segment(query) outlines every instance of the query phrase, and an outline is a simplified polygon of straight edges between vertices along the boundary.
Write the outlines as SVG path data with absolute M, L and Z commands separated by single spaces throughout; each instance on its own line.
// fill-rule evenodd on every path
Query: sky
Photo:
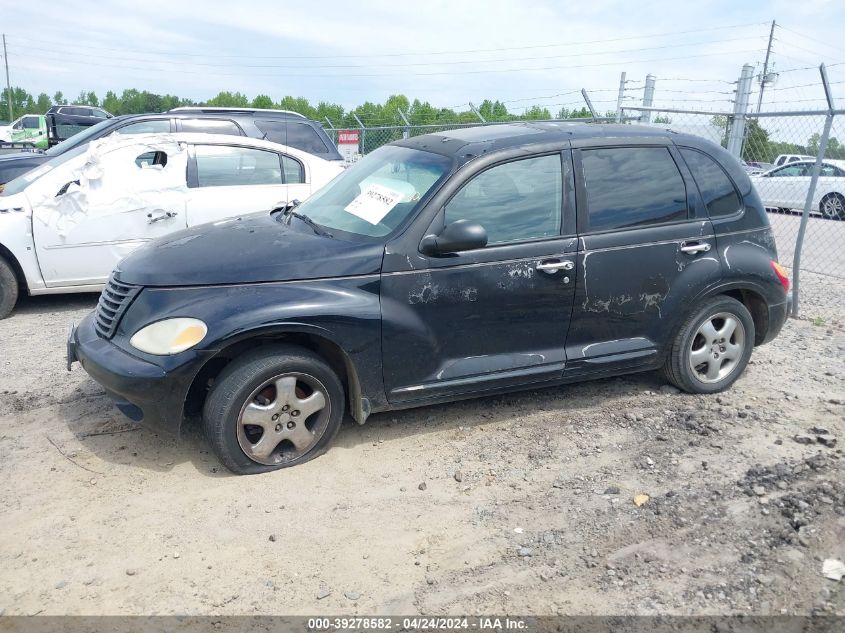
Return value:
M 397 92 L 439 106 L 463 109 L 486 98 L 504 100 L 512 113 L 537 103 L 555 113 L 562 107 L 581 108 L 580 89 L 586 88 L 598 111 L 615 110 L 621 72 L 626 72 L 625 104 L 641 104 L 645 75 L 656 76 L 655 104 L 665 107 L 696 107 L 716 111 L 728 109 L 743 63 L 762 69 L 772 19 L 777 21 L 771 61 L 779 80 L 767 89 L 764 108 L 817 108 L 824 104 L 817 66 L 825 61 L 841 107 L 845 107 L 845 4 L 842 0 L 665 2 L 562 2 L 554 0 L 385 2 L 324 0 L 317 4 L 271 0 L 218 1 L 102 0 L 98 3 L 66 0 L 60 4 L 0 0 L 12 85 L 51 95 L 59 89 L 71 100 L 83 89 L 98 94 L 132 88 L 202 100 L 224 90 L 269 95 L 276 101 L 286 94 L 353 107 L 365 101 L 381 102 Z

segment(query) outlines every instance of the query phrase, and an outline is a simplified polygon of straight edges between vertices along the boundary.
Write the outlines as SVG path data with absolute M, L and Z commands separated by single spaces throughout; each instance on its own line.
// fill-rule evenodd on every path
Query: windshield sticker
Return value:
M 343 209 L 373 225 L 379 224 L 384 217 L 404 198 L 404 194 L 379 184 L 372 183 Z

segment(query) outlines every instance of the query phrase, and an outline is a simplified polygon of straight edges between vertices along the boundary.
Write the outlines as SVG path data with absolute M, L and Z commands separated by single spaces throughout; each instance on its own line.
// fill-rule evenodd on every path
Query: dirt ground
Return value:
M 194 428 L 179 442 L 136 428 L 123 418 L 78 365 L 68 374 L 63 366 L 66 327 L 94 307 L 96 296 L 29 298 L 0 328 L 0 614 L 23 614 L 625 614 L 845 614 L 845 582 L 822 577 L 823 560 L 845 556 L 845 280 L 804 273 L 803 319 L 790 321 L 777 341 L 756 350 L 746 375 L 726 394 L 708 397 L 677 394 L 653 373 L 375 416 L 363 427 L 347 422 L 330 452 L 306 465 L 261 476 L 235 477 L 222 468 Z M 639 508 L 632 500 L 641 493 L 650 498 Z

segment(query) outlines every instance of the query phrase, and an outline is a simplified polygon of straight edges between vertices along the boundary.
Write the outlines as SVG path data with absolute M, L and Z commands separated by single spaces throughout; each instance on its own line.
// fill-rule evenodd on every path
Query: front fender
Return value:
M 31 211 L 27 201 L 19 199 L 19 195 L 6 198 L 0 198 L 0 256 L 11 257 L 18 265 L 23 273 L 27 286 L 30 291 L 44 288 L 44 283 L 36 255 L 33 237 Z
M 378 275 L 347 278 L 224 286 L 169 288 L 145 288 L 137 297 L 121 322 L 115 340 L 127 345 L 130 337 L 139 329 L 152 322 L 178 316 L 201 318 L 207 325 L 208 333 L 195 351 L 213 355 L 224 349 L 252 338 L 293 333 L 315 336 L 330 342 L 342 351 L 358 379 L 361 393 L 376 409 L 386 402 L 381 369 L 381 329 Z

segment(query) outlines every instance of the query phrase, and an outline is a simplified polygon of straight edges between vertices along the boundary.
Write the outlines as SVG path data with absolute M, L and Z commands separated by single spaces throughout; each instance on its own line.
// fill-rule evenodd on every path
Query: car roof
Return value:
M 562 122 L 524 122 L 467 127 L 414 137 L 397 141 L 392 144 L 449 155 L 461 155 L 465 158 L 482 153 L 520 146 L 583 139 L 648 138 L 665 141 L 686 142 L 701 146 L 703 140 L 694 136 L 656 127 L 618 124 L 574 123 Z
M 301 159 L 324 161 L 324 159 L 304 151 L 267 140 L 244 136 L 191 132 L 193 133 L 157 133 L 124 135 L 118 134 L 112 134 L 96 140 L 100 143 L 99 147 L 142 145 L 154 145 L 158 143 L 179 142 L 207 145 L 224 145 L 248 147 L 286 153 Z
M 841 169 L 845 169 L 845 160 L 839 159 L 825 159 L 821 160 L 823 164 L 829 164 L 837 167 Z M 787 164 L 781 165 L 778 167 L 780 168 L 797 165 L 811 165 L 815 164 L 815 159 L 808 160 L 794 161 Z
M 170 109 L 168 112 L 176 113 L 180 112 L 199 113 L 221 113 L 244 114 L 253 114 L 258 113 L 280 115 L 284 117 L 289 117 L 307 119 L 304 115 L 293 111 L 277 109 L 266 109 L 239 107 L 224 107 L 202 106 L 184 106 Z

